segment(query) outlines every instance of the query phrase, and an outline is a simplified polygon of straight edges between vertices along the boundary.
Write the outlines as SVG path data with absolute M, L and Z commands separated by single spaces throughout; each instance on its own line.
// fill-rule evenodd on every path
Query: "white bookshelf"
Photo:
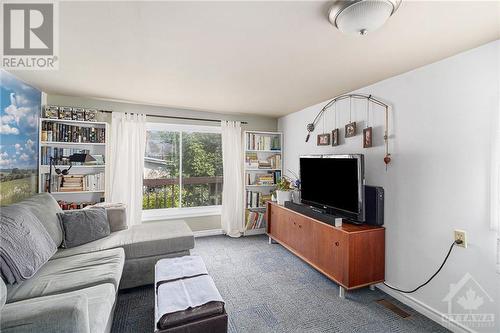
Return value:
M 244 131 L 244 179 L 245 187 L 244 200 L 245 230 L 244 235 L 247 236 L 266 233 L 267 223 L 265 220 L 265 205 L 262 199 L 260 202 L 250 202 L 252 197 L 248 195 L 248 191 L 254 192 L 253 197 L 269 196 L 271 192 L 275 189 L 276 173 L 280 178 L 282 174 L 283 153 L 282 155 L 283 143 L 282 132 L 252 131 Z M 259 227 L 255 226 L 248 222 L 248 217 L 251 212 L 264 214 L 264 219 Z M 269 175 L 273 177 L 273 184 L 260 184 L 259 178 L 269 178 Z M 279 165 L 267 165 L 261 162 L 272 160 L 276 161 L 279 155 Z M 251 157 L 254 163 L 249 164 L 249 157 Z M 261 161 L 256 163 L 255 161 Z
M 70 149 L 75 151 L 84 150 L 88 150 L 91 155 L 103 155 L 105 163 L 107 160 L 106 152 L 109 135 L 109 125 L 105 122 L 98 122 L 61 119 L 56 119 L 40 118 L 39 123 L 39 164 L 38 168 L 39 176 L 39 192 L 46 192 L 46 180 L 50 170 L 47 158 L 43 159 L 42 152 L 48 149 L 58 149 L 56 148 Z M 42 140 L 42 128 L 48 123 L 82 127 L 105 129 L 105 143 L 85 142 L 67 142 Z M 55 199 L 65 201 L 69 203 L 76 202 L 76 203 L 87 202 L 98 202 L 105 196 L 105 188 L 95 190 L 71 191 L 55 191 L 51 192 Z M 107 177 L 105 164 L 94 165 L 88 164 L 83 165 L 73 165 L 68 175 L 88 175 L 100 173 L 104 173 L 104 178 Z M 58 164 L 53 166 L 52 173 L 55 176 L 55 168 L 66 169 L 70 166 Z

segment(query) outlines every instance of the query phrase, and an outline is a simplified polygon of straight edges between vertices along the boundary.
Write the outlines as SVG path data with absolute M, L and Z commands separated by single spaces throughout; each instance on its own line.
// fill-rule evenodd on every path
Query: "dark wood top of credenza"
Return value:
M 359 225 L 351 223 L 344 219 L 341 227 L 336 227 L 330 224 L 313 218 L 305 215 L 293 210 L 280 205 L 277 202 L 270 201 L 266 202 L 271 205 L 287 211 L 301 216 L 316 221 L 314 222 L 322 223 L 344 232 L 349 233 L 355 233 L 375 231 L 382 231 L 386 229 L 381 226 L 376 226 L 364 224 Z

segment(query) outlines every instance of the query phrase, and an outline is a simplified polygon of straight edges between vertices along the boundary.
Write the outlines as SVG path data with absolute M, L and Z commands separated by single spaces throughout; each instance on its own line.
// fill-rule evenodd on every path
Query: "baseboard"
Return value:
M 442 319 L 445 314 L 433 308 L 409 295 L 398 292 L 391 289 L 387 287 L 382 284 L 377 284 L 376 287 L 382 291 L 388 294 L 404 304 L 412 308 L 421 314 L 452 331 L 456 333 L 473 333 L 477 332 L 473 330 L 456 321 L 452 320 L 447 321 L 446 327 Z
M 211 236 L 220 235 L 224 234 L 223 233 L 222 229 L 210 229 L 212 230 L 208 230 L 194 231 L 193 233 L 195 238 Z

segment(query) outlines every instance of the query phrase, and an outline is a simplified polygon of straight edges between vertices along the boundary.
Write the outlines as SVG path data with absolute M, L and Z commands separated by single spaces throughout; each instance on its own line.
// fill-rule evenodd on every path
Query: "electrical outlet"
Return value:
M 462 243 L 457 245 L 461 247 L 467 248 L 467 236 L 466 231 L 458 229 L 455 229 L 454 232 L 454 239 L 455 241 L 459 240 L 463 242 Z

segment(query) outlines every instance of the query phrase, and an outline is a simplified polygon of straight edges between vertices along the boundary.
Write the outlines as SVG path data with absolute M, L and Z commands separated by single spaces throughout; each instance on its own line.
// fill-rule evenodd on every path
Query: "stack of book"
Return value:
M 274 185 L 275 183 L 275 178 L 273 174 L 262 174 L 257 176 L 256 183 L 258 185 Z
M 247 146 L 248 150 L 280 150 L 280 139 L 278 135 L 274 135 L 258 134 L 248 133 L 247 138 Z
M 247 152 L 245 157 L 245 161 L 247 168 L 258 168 L 259 166 L 259 161 L 257 155 L 257 153 Z
M 105 186 L 104 181 L 104 172 L 95 174 L 77 175 L 69 175 L 65 176 L 55 175 L 52 176 L 51 187 L 51 192 L 69 192 L 92 191 L 103 191 Z M 45 191 L 48 191 L 48 175 L 47 175 Z
M 264 228 L 266 223 L 265 218 L 265 214 L 261 212 L 248 211 L 246 221 L 246 230 L 257 229 Z
M 60 142 L 83 143 L 105 143 L 105 128 L 89 127 L 76 126 L 64 124 L 44 121 L 42 124 L 41 141 L 52 142 Z
M 70 175 L 66 176 L 63 176 L 61 180 L 59 191 L 60 192 L 72 192 L 83 191 L 83 182 L 84 176 L 82 175 Z

